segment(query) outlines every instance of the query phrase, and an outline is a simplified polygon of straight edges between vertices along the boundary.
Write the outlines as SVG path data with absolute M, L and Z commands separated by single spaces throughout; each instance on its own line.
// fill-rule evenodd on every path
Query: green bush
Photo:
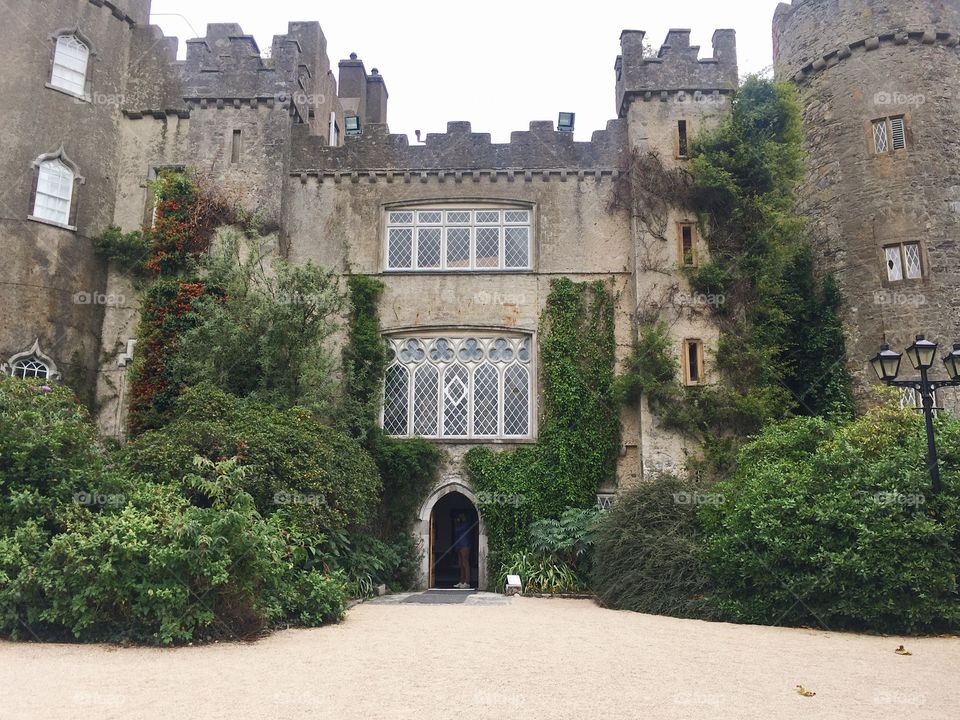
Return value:
M 535 553 L 552 558 L 570 568 L 583 580 L 588 577 L 591 563 L 597 523 L 602 514 L 597 508 L 569 508 L 562 513 L 558 519 L 547 518 L 534 521 L 530 528 L 530 549 Z
M 513 574 L 519 575 L 523 584 L 523 592 L 530 593 L 556 594 L 581 592 L 585 585 L 570 566 L 554 557 L 530 551 L 516 551 L 507 555 L 495 582 L 495 588 L 504 588 L 507 575 Z
M 661 476 L 651 481 L 639 484 L 620 495 L 614 506 L 602 516 L 596 531 L 591 587 L 600 602 L 609 607 L 683 617 L 709 617 L 703 596 L 709 588 L 707 575 L 698 555 L 700 534 L 696 510 L 697 502 L 712 498 L 689 483 L 672 476 Z
M 244 490 L 251 493 L 261 514 L 281 513 L 289 527 L 297 527 L 305 535 L 363 527 L 373 518 L 380 495 L 381 482 L 374 462 L 358 443 L 341 432 L 321 424 L 302 408 L 280 409 L 248 399 L 240 399 L 208 386 L 199 386 L 185 391 L 176 401 L 172 415 L 175 419 L 162 429 L 144 433 L 131 441 L 124 451 L 124 462 L 128 472 L 161 482 L 175 482 L 196 454 L 214 461 L 237 455 L 249 469 L 244 479 Z
M 73 507 L 68 530 L 48 538 L 30 521 L 0 541 L 0 632 L 16 638 L 68 633 L 81 640 L 131 640 L 161 644 L 213 637 L 247 637 L 274 623 L 289 621 L 314 624 L 341 617 L 345 600 L 342 581 L 298 568 L 281 526 L 260 516 L 250 495 L 241 489 L 246 471 L 235 458 L 215 464 L 198 457 L 196 470 L 176 485 L 140 484 L 121 507 L 99 512 Z
M 119 226 L 111 225 L 102 233 L 92 239 L 96 253 L 117 264 L 119 268 L 137 273 L 143 272 L 151 251 L 151 238 L 140 231 L 123 232 Z
M 916 412 L 886 407 L 845 425 L 833 426 L 821 419 L 798 418 L 769 428 L 741 451 L 737 475 L 714 486 L 725 502 L 700 508 L 705 532 L 703 563 L 715 583 L 714 600 L 724 615 L 744 622 L 853 628 L 887 632 L 907 632 L 960 627 L 957 578 L 960 567 L 955 547 L 960 516 L 960 422 L 940 419 L 938 433 L 944 491 L 938 499 L 932 498 L 925 456 L 926 441 L 921 419 Z M 944 523 L 938 524 L 932 516 L 940 509 Z

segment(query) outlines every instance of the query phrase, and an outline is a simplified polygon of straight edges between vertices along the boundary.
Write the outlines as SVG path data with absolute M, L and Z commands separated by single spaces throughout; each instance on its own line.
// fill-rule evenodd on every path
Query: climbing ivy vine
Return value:
M 662 318 L 644 318 L 624 386 L 629 397 L 645 396 L 664 424 L 696 437 L 706 448 L 702 468 L 710 478 L 729 474 L 741 441 L 772 421 L 792 415 L 849 416 L 854 408 L 840 315 L 841 298 L 832 277 L 818 275 L 814 268 L 808 225 L 797 207 L 796 188 L 803 178 L 801 117 L 794 87 L 754 77 L 745 81 L 734 99 L 730 117 L 692 143 L 690 170 L 667 170 L 652 157 L 634 157 L 637 167 L 625 175 L 635 215 L 656 235 L 666 202 L 695 211 L 709 250 L 710 261 L 687 271 L 693 292 L 724 298 L 710 310 L 722 332 L 713 363 L 719 382 L 699 387 L 683 387 L 678 381 L 667 327 Z
M 615 378 L 614 298 L 609 286 L 601 281 L 578 283 L 566 278 L 554 280 L 540 322 L 540 358 L 544 393 L 539 438 L 534 445 L 500 453 L 483 446 L 468 451 L 464 462 L 478 497 L 490 499 L 480 508 L 488 531 L 490 569 L 495 575 L 507 553 L 526 548 L 531 524 L 537 519 L 558 518 L 566 508 L 594 506 L 598 489 L 614 477 L 620 436 L 619 406 Z

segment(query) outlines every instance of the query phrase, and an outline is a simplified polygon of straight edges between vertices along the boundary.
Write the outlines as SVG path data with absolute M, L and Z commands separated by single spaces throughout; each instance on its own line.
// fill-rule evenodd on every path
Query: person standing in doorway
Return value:
M 459 566 L 460 581 L 454 587 L 458 589 L 471 589 L 470 578 L 470 563 L 471 529 L 465 512 L 459 512 L 455 517 L 453 531 L 453 547 L 457 554 Z

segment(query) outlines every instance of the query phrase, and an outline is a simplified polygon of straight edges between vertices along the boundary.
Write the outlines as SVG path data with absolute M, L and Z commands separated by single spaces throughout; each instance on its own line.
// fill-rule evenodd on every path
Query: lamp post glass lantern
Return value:
M 933 421 L 934 393 L 942 387 L 960 386 L 960 343 L 954 344 L 953 351 L 943 358 L 949 380 L 929 380 L 928 373 L 936 358 L 938 345 L 919 334 L 914 343 L 907 348 L 906 353 L 914 368 L 920 371 L 920 378 L 916 380 L 897 380 L 901 358 L 900 354 L 890 349 L 889 345 L 883 343 L 878 354 L 871 359 L 871 363 L 880 380 L 889 386 L 912 389 L 920 395 L 925 421 L 928 449 L 928 463 L 932 486 L 932 491 L 935 496 L 941 492 L 941 484 L 935 439 L 935 433 Z M 938 523 L 941 519 L 938 509 L 937 514 Z

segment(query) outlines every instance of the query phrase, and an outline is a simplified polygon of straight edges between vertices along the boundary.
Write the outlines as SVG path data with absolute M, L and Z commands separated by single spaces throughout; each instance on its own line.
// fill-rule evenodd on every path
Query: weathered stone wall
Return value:
M 30 348 L 35 340 L 85 401 L 93 400 L 105 284 L 105 265 L 94 255 L 90 237 L 100 232 L 111 220 L 115 195 L 117 134 L 135 21 L 143 18 L 147 3 L 138 0 L 118 3 L 67 0 L 55 3 L 20 3 L 9 9 L 0 29 L 4 71 L 0 76 L 0 92 L 5 101 L 0 123 L 3 152 L 0 156 L 0 177 L 4 178 L 0 217 L 0 300 L 5 310 L 0 316 L 0 363 Z M 41 155 L 55 152 L 62 146 L 67 158 L 75 164 L 84 181 L 76 190 L 76 231 L 29 220 L 36 170 L 31 163 Z M 77 28 L 91 47 L 89 98 L 84 100 L 45 86 L 49 81 L 57 32 Z
M 960 252 L 956 232 L 960 211 L 960 99 L 956 90 L 960 81 L 960 3 L 935 0 L 913 0 L 909 2 L 809 0 L 779 7 L 774 22 L 777 74 L 795 80 L 801 93 L 808 157 L 808 178 L 801 194 L 813 223 L 817 250 L 825 268 L 835 270 L 846 301 L 844 315 L 850 365 L 862 396 L 876 379 L 867 362 L 883 340 L 902 351 L 917 334 L 924 334 L 946 347 L 960 340 Z M 883 246 L 903 242 L 919 242 L 925 276 L 920 280 L 888 281 Z M 906 128 L 906 149 L 876 154 L 871 121 L 902 115 Z M 956 407 L 957 393 L 945 390 L 940 398 L 946 406 Z
M 672 30 L 654 60 L 643 55 L 642 32 L 623 33 L 623 61 L 618 63 L 617 103 L 627 123 L 628 147 L 642 157 L 653 153 L 668 172 L 683 167 L 688 162 L 680 153 L 678 122 L 685 121 L 688 141 L 716 126 L 730 111 L 730 99 L 738 84 L 735 36 L 733 31 L 719 30 L 714 34 L 713 59 L 698 60 L 699 48 L 689 46 L 689 30 Z M 681 358 L 684 340 L 699 340 L 704 344 L 706 381 L 714 381 L 710 374 L 712 358 L 719 336 L 711 304 L 719 298 L 701 298 L 693 294 L 680 266 L 679 223 L 698 221 L 691 210 L 676 206 L 654 216 L 646 210 L 635 206 L 632 226 L 633 270 L 638 322 L 664 321 L 670 330 L 675 358 Z M 696 443 L 661 426 L 657 415 L 649 411 L 644 398 L 640 420 L 643 476 L 682 470 L 686 460 L 699 451 Z M 709 259 L 705 240 L 699 239 L 696 252 L 701 263 Z
M 346 272 L 379 275 L 386 286 L 380 309 L 385 332 L 457 330 L 494 333 L 499 330 L 530 332 L 537 347 L 538 323 L 554 278 L 564 276 L 577 280 L 611 279 L 616 297 L 616 336 L 621 360 L 632 349 L 634 300 L 631 278 L 632 257 L 628 215 L 609 208 L 623 145 L 608 136 L 623 138 L 621 123 L 616 122 L 593 143 L 574 143 L 571 136 L 555 132 L 549 122 L 531 124 L 531 132 L 515 133 L 510 144 L 491 144 L 488 135 L 470 133 L 469 123 L 449 123 L 447 135 L 429 135 L 425 146 L 408 146 L 405 137 L 389 136 L 382 127 L 370 126 L 360 138 L 350 138 L 342 149 L 325 148 L 299 133 L 295 135 L 294 168 L 285 189 L 284 223 L 292 262 L 312 262 Z M 391 272 L 385 268 L 384 216 L 388 208 L 424 203 L 509 204 L 532 209 L 532 271 L 498 271 Z M 624 413 L 623 453 L 619 469 L 620 482 L 633 482 L 639 475 L 637 417 L 632 411 Z M 443 442 L 451 458 L 442 476 L 463 478 L 462 455 L 475 444 Z M 542 380 L 536 377 L 534 428 L 542 409 Z M 516 443 L 497 443 L 500 448 L 516 447 Z

